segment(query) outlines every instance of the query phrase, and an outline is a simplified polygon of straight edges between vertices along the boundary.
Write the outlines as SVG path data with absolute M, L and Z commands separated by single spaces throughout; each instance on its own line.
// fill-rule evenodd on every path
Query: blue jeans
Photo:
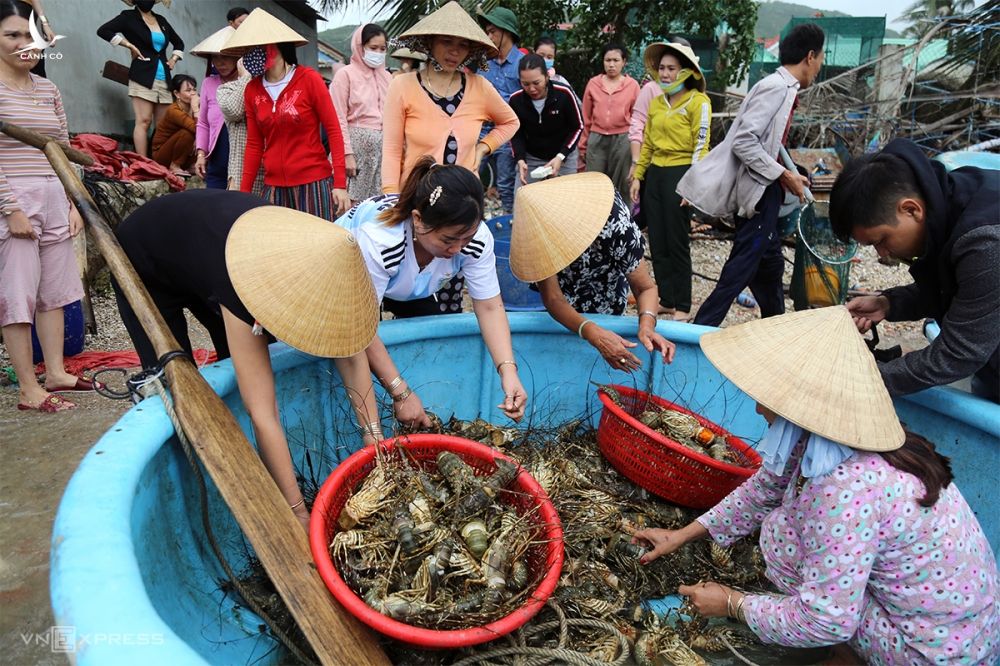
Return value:
M 503 145 L 495 154 L 495 170 L 496 186 L 505 212 L 509 214 L 513 212 L 515 181 L 516 173 L 516 163 L 509 145 Z

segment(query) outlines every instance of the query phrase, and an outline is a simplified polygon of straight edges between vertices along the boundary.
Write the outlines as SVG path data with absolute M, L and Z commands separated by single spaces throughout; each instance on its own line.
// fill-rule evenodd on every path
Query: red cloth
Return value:
M 84 372 L 88 370 L 108 368 L 130 368 L 142 366 L 135 351 L 128 350 L 126 351 L 87 351 L 64 359 L 64 366 L 67 373 L 79 376 Z M 194 357 L 196 364 L 200 366 L 215 362 L 218 358 L 215 351 L 203 349 L 194 349 Z M 35 372 L 41 375 L 45 370 L 45 364 L 42 362 L 36 365 Z
M 174 174 L 167 168 L 146 157 L 132 151 L 118 151 L 118 142 L 111 138 L 96 134 L 80 134 L 70 140 L 71 146 L 92 156 L 95 160 L 95 164 L 87 168 L 109 177 L 124 181 L 137 181 L 166 180 L 171 190 L 180 191 L 185 189 L 185 181 Z
M 264 184 L 279 187 L 291 187 L 319 181 L 331 176 L 331 162 L 335 188 L 346 189 L 346 178 L 343 134 L 330 95 L 322 78 L 314 69 L 300 65 L 294 70 L 291 80 L 275 102 L 264 88 L 261 76 L 252 79 L 245 89 L 245 104 L 247 124 L 247 142 L 240 190 L 250 192 L 262 159 L 265 171 Z M 329 160 L 321 143 L 320 124 L 326 129 L 330 150 Z

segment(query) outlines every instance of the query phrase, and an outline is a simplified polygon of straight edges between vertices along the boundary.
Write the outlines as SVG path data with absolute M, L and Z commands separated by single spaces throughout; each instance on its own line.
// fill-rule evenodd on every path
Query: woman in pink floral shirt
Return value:
M 758 401 L 758 410 L 771 425 L 759 448 L 765 465 L 750 479 L 704 515 L 679 531 L 652 529 L 637 533 L 637 541 L 653 546 L 643 563 L 667 554 L 689 541 L 709 537 L 724 547 L 758 529 L 768 579 L 780 590 L 774 594 L 746 594 L 711 581 L 678 589 L 706 616 L 731 616 L 745 622 L 763 642 L 801 648 L 845 644 L 868 664 L 994 664 L 1000 656 L 1000 618 L 997 605 L 998 579 L 995 557 L 977 520 L 953 480 L 949 462 L 928 442 L 914 433 L 903 434 L 874 362 L 852 326 L 847 310 L 839 306 L 769 318 L 703 336 L 702 349 L 723 374 Z M 811 319 L 824 324 L 804 327 L 816 331 L 834 328 L 836 340 L 823 340 L 795 330 Z M 854 373 L 845 373 L 844 348 L 852 349 Z M 821 404 L 830 404 L 828 415 L 811 414 Z M 851 390 L 837 391 L 838 376 Z

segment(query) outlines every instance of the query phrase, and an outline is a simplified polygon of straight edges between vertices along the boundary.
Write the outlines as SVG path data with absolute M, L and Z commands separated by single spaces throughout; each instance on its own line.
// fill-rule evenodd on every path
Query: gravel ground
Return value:
M 108 292 L 94 295 L 93 304 L 98 333 L 86 336 L 86 350 L 130 350 L 131 342 L 119 317 L 113 295 Z M 860 263 L 852 264 L 850 282 L 858 288 L 875 291 L 911 281 L 905 265 L 887 266 L 879 263 L 872 248 L 862 248 L 859 252 Z M 718 277 L 732 244 L 725 240 L 700 240 L 692 240 L 691 247 L 694 271 L 705 276 Z M 927 344 L 923 336 L 921 322 L 887 323 L 880 326 L 883 347 L 898 343 L 907 351 L 921 348 Z M 728 326 L 759 318 L 758 308 L 746 308 L 733 303 L 722 326 Z M 714 287 L 716 283 L 696 275 L 693 284 L 695 307 L 705 299 Z M 5 374 L 0 374 L 0 409 L 12 408 L 16 403 L 16 387 L 6 386 Z M 210 347 L 210 340 L 198 324 L 191 320 L 194 347 Z M 790 283 L 794 251 L 790 248 L 785 248 L 786 263 L 785 282 Z M 4 346 L 0 352 L 0 369 L 10 364 Z M 787 311 L 793 310 L 791 299 L 786 298 Z

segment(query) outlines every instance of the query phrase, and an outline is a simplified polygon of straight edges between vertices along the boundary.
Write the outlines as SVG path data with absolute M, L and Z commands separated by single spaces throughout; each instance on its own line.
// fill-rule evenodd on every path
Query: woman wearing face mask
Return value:
M 653 266 L 659 291 L 660 312 L 682 321 L 689 320 L 692 303 L 691 264 L 689 238 L 690 224 L 675 187 L 690 166 L 708 153 L 711 118 L 711 104 L 705 92 L 705 81 L 692 48 L 678 43 L 655 43 L 647 47 L 644 58 L 647 71 L 660 85 L 662 93 L 650 103 L 641 150 L 631 185 L 631 199 L 639 202 L 641 182 L 645 180 L 642 204 L 649 235 Z
M 571 89 L 571 85 L 566 78 L 558 74 L 555 69 L 556 49 L 556 44 L 554 40 L 548 37 L 542 37 L 535 41 L 534 49 L 534 53 L 543 59 L 549 78 L 553 82 L 561 84 Z
M 580 158 L 585 161 L 587 170 L 601 172 L 610 177 L 622 198 L 628 198 L 628 172 L 630 160 L 628 133 L 632 110 L 639 92 L 639 87 L 636 81 L 623 72 L 628 58 L 625 46 L 609 42 L 602 50 L 603 73 L 591 78 L 584 91 L 583 100 L 584 134 L 579 145 Z
M 221 48 L 236 30 L 227 25 L 190 50 L 192 54 L 206 58 L 207 62 L 206 76 L 202 83 L 201 98 L 196 135 L 196 161 L 194 167 L 195 173 L 204 179 L 207 189 L 226 189 L 228 184 L 229 134 L 217 100 L 218 87 L 226 82 L 234 81 L 237 77 L 237 57 L 221 55 Z
M 129 71 L 129 87 L 128 94 L 131 99 L 135 118 L 133 141 L 136 152 L 145 155 L 149 155 L 149 131 L 154 119 L 158 124 L 172 101 L 170 89 L 171 72 L 176 62 L 183 57 L 183 42 L 164 17 L 152 12 L 157 1 L 169 8 L 171 0 L 123 0 L 128 6 L 134 6 L 134 10 L 126 10 L 97 29 L 98 36 L 116 46 L 121 46 L 130 51 L 132 62 Z M 166 52 L 168 42 L 174 47 L 169 59 Z
M 198 92 L 195 79 L 186 75 L 175 75 L 171 82 L 171 92 L 174 97 L 174 101 L 158 124 L 152 140 L 153 157 L 155 161 L 169 168 L 174 174 L 186 177 L 191 175 L 185 170 L 193 164 L 196 129 L 196 119 L 200 112 Z
M 382 115 L 386 94 L 391 78 L 385 66 L 387 44 L 385 30 L 376 24 L 368 24 L 355 29 L 351 41 L 352 49 L 351 62 L 336 73 L 329 89 L 342 129 L 347 127 L 344 142 L 346 170 L 349 181 L 348 193 L 353 204 L 381 193 Z
M 247 85 L 244 95 L 247 139 L 240 189 L 245 192 L 251 192 L 260 164 L 264 166 L 264 197 L 272 203 L 305 212 L 330 221 L 351 207 L 347 192 L 343 140 L 339 121 L 323 79 L 315 70 L 297 64 L 296 48 L 308 42 L 286 25 L 258 7 L 244 21 L 224 46 L 223 53 L 227 55 L 242 55 L 243 64 L 253 78 Z M 329 144 L 329 157 L 323 146 L 320 129 L 325 128 Z
M 402 304 L 431 300 L 440 289 L 457 275 L 465 278 L 483 339 L 499 375 L 503 398 L 499 407 L 508 417 L 518 420 L 524 413 L 527 395 L 519 379 L 511 345 L 510 329 L 500 294 L 493 250 L 493 236 L 483 222 L 483 188 L 478 176 L 463 167 L 436 165 L 431 156 L 424 156 L 412 167 L 400 194 L 376 197 L 363 202 L 337 221 L 356 236 L 380 302 L 387 296 Z M 367 350 L 370 368 L 392 397 L 395 415 L 401 423 L 422 426 L 431 425 L 420 399 L 401 375 L 380 339 L 376 337 Z

